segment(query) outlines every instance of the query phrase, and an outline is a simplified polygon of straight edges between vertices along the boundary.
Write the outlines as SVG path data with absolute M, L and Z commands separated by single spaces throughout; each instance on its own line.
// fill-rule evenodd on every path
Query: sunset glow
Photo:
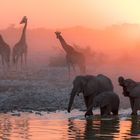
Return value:
M 116 140 L 126 138 L 136 138 L 140 139 L 140 75 L 140 0 L 0 0 L 0 92 L 0 139 L 15 140 L 56 140 L 81 139 L 86 140 L 99 138 Z
M 138 0 L 119 0 L 115 1 L 109 0 L 101 0 L 103 1 L 95 0 L 72 0 L 68 1 L 64 0 L 34 0 L 26 0 L 22 1 L 16 0 L 8 1 L 10 0 L 0 0 L 0 10 L 1 8 L 0 17 L 1 19 L 0 28 L 2 28 L 6 27 L 10 24 L 14 24 L 18 25 L 18 20 L 24 15 L 28 16 L 30 20 L 30 27 L 37 27 L 56 28 L 60 28 L 74 26 L 79 25 L 89 27 L 100 27 L 112 24 L 125 23 L 140 23 L 140 15 L 139 17 L 140 9 L 140 1 Z

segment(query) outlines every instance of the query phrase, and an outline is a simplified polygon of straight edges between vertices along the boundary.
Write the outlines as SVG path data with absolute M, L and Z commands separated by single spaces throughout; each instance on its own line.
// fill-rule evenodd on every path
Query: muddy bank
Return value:
M 32 80 L 6 80 L 1 80 L 0 83 L 0 112 L 5 112 L 14 110 L 23 111 L 28 111 L 32 110 L 37 111 L 49 111 L 62 110 L 66 110 L 69 100 L 70 93 L 72 86 L 70 83 L 58 82 L 60 83 L 56 85 L 48 82 L 45 80 L 36 80 L 38 81 Z M 85 107 L 83 97 L 82 95 L 76 97 L 74 102 L 73 107 L 74 108 L 82 110 L 85 110 Z M 123 102 L 123 107 L 127 107 L 128 104 Z
M 57 85 L 51 82 L 49 82 L 46 80 L 1 80 L 0 83 L 0 112 L 5 112 L 14 110 L 23 111 L 29 110 L 42 111 L 48 111 L 63 110 L 67 109 L 71 88 L 72 88 L 70 83 L 61 82 L 57 83 Z M 85 107 L 83 103 L 82 95 L 78 97 L 77 96 L 74 104 L 74 108 L 79 108 L 84 109 Z

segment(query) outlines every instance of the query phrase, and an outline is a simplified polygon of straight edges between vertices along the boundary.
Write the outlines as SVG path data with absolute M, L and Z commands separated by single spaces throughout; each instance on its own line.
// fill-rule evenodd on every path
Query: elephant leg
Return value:
M 132 111 L 131 115 L 133 115 L 133 111 L 134 103 L 134 99 L 133 98 L 129 98 Z
M 70 81 L 70 75 L 71 77 L 70 70 L 70 64 L 69 63 L 67 64 L 68 68 L 68 73 L 69 79 Z
M 105 109 L 107 108 L 103 107 L 100 107 L 100 113 L 102 117 L 105 113 Z
M 92 108 L 90 108 L 93 103 L 93 98 L 89 96 L 86 97 L 84 97 L 85 103 L 88 111 L 85 113 L 85 116 L 90 116 L 90 115 L 93 115 Z M 90 108 L 90 109 L 89 108 Z
M 133 98 L 129 98 L 131 107 L 132 111 L 133 109 L 134 103 L 134 99 Z
M 88 97 L 85 97 L 84 95 L 84 99 L 87 110 L 88 108 Z
M 140 102 L 140 99 L 138 98 L 139 99 L 134 99 L 134 104 L 132 112 L 132 115 L 137 115 L 137 111 L 138 111 L 140 104 L 139 106 Z
M 118 110 L 120 109 L 114 109 L 116 110 L 112 110 L 113 115 L 118 115 Z
M 101 116 L 106 116 L 110 115 L 111 109 L 109 105 L 102 107 L 101 110 Z

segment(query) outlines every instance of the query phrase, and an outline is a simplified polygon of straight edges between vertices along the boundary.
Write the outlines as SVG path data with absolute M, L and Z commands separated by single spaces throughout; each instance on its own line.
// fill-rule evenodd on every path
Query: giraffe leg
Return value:
M 2 64 L 2 54 L 1 56 L 1 66 Z
M 70 63 L 67 64 L 68 68 L 68 73 L 69 79 L 70 81 Z
M 25 65 L 27 65 L 27 52 L 24 53 Z
M 5 65 L 6 59 L 4 55 L 3 54 L 2 59 L 3 70 L 5 73 L 5 67 L 6 69 Z
M 76 65 L 72 64 L 73 70 L 76 75 L 76 71 L 75 66 Z
M 7 58 L 8 57 L 4 56 L 3 61 L 4 66 L 4 70 L 7 70 L 8 63 L 7 62 Z
M 4 56 L 2 55 L 1 59 L 2 57 L 2 64 L 4 67 Z
M 22 70 L 23 62 L 23 54 L 21 54 L 21 68 Z
M 3 59 L 1 59 L 2 61 L 2 69 L 4 72 L 4 59 L 3 54 L 1 58 Z
M 85 66 L 84 64 L 79 64 L 80 73 L 83 74 L 85 74 L 86 71 Z
M 5 59 L 6 65 L 6 67 L 9 68 L 10 66 L 9 61 L 7 55 Z
M 15 58 L 15 59 L 16 71 L 18 68 L 18 61 L 19 57 L 18 54 Z
M 5 57 L 5 64 L 6 70 L 9 70 L 10 68 L 10 64 L 7 54 Z

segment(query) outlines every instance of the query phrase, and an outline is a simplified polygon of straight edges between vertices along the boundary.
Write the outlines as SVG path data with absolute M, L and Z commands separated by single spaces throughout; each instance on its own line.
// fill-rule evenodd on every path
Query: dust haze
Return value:
M 140 81 L 139 73 L 140 69 L 140 57 L 139 53 L 140 49 L 140 25 L 134 24 L 123 24 L 119 25 L 115 25 L 109 26 L 103 29 L 93 29 L 80 26 L 70 27 L 71 28 L 58 29 L 57 31 L 61 31 L 62 35 L 66 42 L 74 47 L 78 51 L 84 53 L 86 58 L 87 72 L 85 73 L 94 75 L 102 73 L 110 77 L 113 82 L 115 87 L 115 91 L 123 98 L 124 98 L 121 94 L 121 89 L 118 84 L 117 80 L 118 76 L 122 75 L 127 78 L 131 78 L 137 81 Z M 28 54 L 28 69 L 33 76 L 35 76 L 31 73 L 39 74 L 39 76 L 52 78 L 54 83 L 58 81 L 67 81 L 68 76 L 66 75 L 68 74 L 65 56 L 66 55 L 59 41 L 56 37 L 54 33 L 56 30 L 55 29 L 37 28 L 32 29 L 28 29 L 27 32 Z M 15 43 L 20 39 L 22 28 L 17 28 L 13 25 L 11 25 L 5 29 L 1 29 L 0 32 L 3 36 L 4 40 L 9 44 L 12 50 Z M 77 73 L 73 74 L 73 78 L 80 73 L 77 69 Z M 3 75 L 1 73 L 1 78 Z
M 140 26 L 136 24 L 124 24 L 120 25 L 115 25 L 109 26 L 101 30 L 97 29 L 94 29 L 78 26 L 62 29 L 56 29 L 59 31 L 61 31 L 62 35 L 66 42 L 74 47 L 78 51 L 84 53 L 88 69 L 87 73 L 101 72 L 101 67 L 105 67 L 109 73 L 113 73 L 124 74 L 130 76 L 132 75 L 134 78 L 138 78 L 137 71 L 139 71 L 139 67 L 140 33 Z M 43 28 L 36 28 L 32 29 L 27 29 L 27 41 L 29 50 L 28 53 L 28 62 L 30 67 L 42 68 L 47 65 L 52 66 L 65 66 L 65 53 L 59 41 L 56 37 L 54 33 L 56 30 Z M 11 25 L 5 29 L 1 29 L 0 32 L 3 36 L 5 41 L 9 44 L 12 49 L 16 42 L 20 39 L 22 28 L 17 28 L 13 25 Z M 105 72 L 105 68 L 102 72 L 103 73 Z M 56 57 L 56 62 L 55 60 Z

